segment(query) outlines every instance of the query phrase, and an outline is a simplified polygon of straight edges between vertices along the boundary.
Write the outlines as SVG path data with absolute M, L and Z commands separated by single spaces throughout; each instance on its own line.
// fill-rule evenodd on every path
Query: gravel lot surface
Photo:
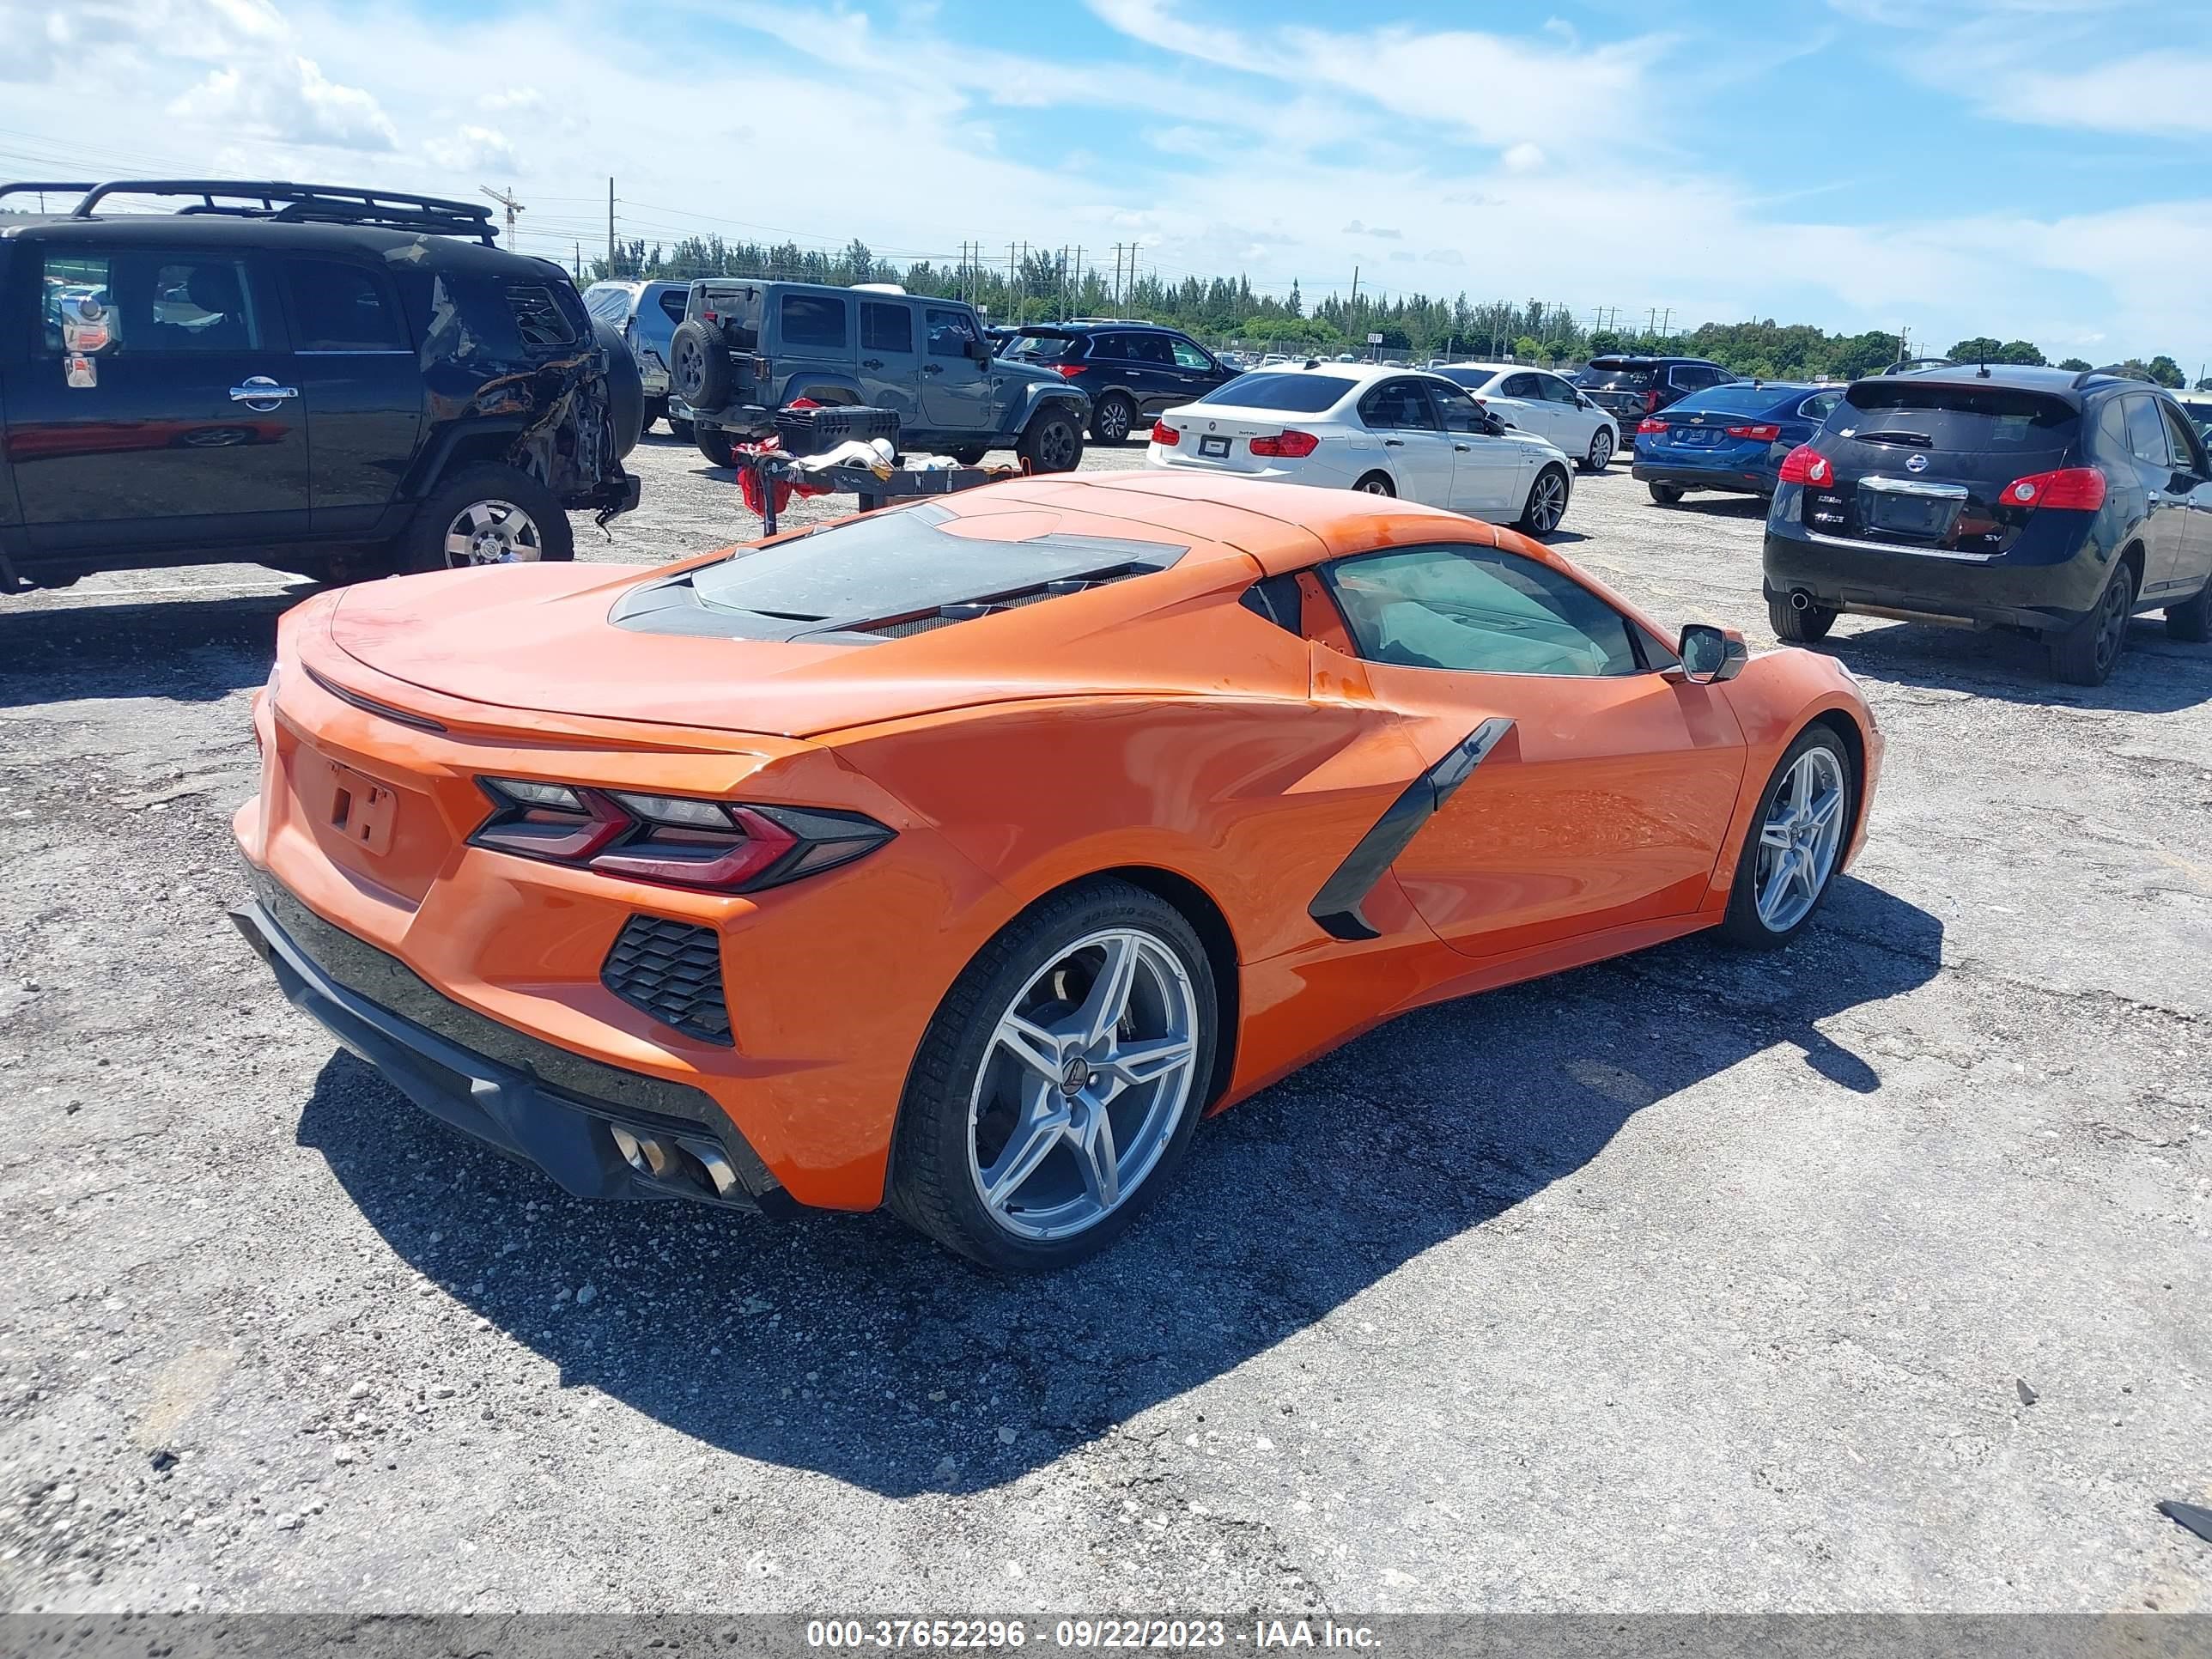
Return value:
M 10 1133 L 0 1164 L 0 1605 L 20 1608 L 1190 1610 L 2212 1607 L 2212 1549 L 2155 1513 L 2159 1498 L 2212 1498 L 2212 653 L 2142 623 L 2106 689 L 2056 688 L 2024 641 L 1847 619 L 1832 645 L 1868 683 L 1891 749 L 1869 852 L 1797 948 L 1752 960 L 1697 940 L 1401 1020 L 1206 1126 L 1167 1201 L 1103 1260 L 1049 1282 L 995 1282 L 878 1216 L 766 1223 L 673 1206 L 583 1204 L 421 1115 L 287 1005 L 222 915 L 243 893 L 227 820 L 254 781 L 246 702 L 266 675 L 274 617 L 303 590 L 248 568 L 106 576 L 0 609 L 0 1085 Z M 1559 543 L 1666 622 L 1716 620 L 1767 644 L 1753 503 L 1652 507 L 1623 467 L 1579 485 Z M 664 438 L 641 447 L 646 504 L 605 541 L 579 520 L 581 557 L 655 562 L 746 533 L 728 477 Z

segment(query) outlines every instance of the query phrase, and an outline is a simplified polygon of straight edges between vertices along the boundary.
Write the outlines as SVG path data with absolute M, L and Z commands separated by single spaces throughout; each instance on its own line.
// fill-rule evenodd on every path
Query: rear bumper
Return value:
M 1632 473 L 1636 481 L 1692 489 L 1713 489 L 1771 497 L 1776 487 L 1774 477 L 1762 472 L 1731 465 L 1704 466 L 1647 458 L 1647 452 L 1639 451 Z
M 538 1170 L 577 1197 L 690 1198 L 746 1210 L 782 1210 L 792 1204 L 750 1146 L 704 1093 L 576 1055 L 477 1013 L 437 992 L 395 958 L 315 915 L 270 878 L 254 871 L 255 899 L 229 912 L 240 933 L 272 970 L 283 994 L 422 1110 Z M 406 1015 L 366 994 L 364 986 L 407 1006 Z M 638 1149 L 641 1169 L 624 1151 L 617 1130 Z
M 2004 627 L 2040 631 L 2071 628 L 2091 612 L 2110 575 L 2110 563 L 2087 555 L 2057 564 L 2024 565 L 1954 558 L 1834 539 L 1816 540 L 1790 526 L 1778 530 L 1771 519 L 1762 553 L 1765 586 L 1769 594 L 1781 598 L 1802 590 L 1820 607 L 1841 611 L 1980 627 Z

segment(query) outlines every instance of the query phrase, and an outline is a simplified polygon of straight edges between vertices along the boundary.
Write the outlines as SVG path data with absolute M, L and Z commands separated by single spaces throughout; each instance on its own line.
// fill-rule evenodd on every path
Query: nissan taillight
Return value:
M 1775 441 L 1780 435 L 1779 425 L 1767 423 L 1746 423 L 1725 428 L 1725 434 L 1734 438 L 1766 442 Z
M 1168 425 L 1163 421 L 1156 421 L 1151 433 L 1151 442 L 1165 447 L 1175 447 L 1179 444 L 1181 434 L 1178 430 Z
M 1268 458 L 1304 459 L 1314 454 L 1321 441 L 1317 435 L 1299 429 L 1291 428 L 1273 436 L 1255 437 L 1249 441 L 1249 450 L 1254 455 Z
M 2022 477 L 2008 484 L 1996 498 L 2001 505 L 2016 507 L 2047 507 L 2094 511 L 2103 507 L 2107 489 L 2106 474 L 2095 466 L 2060 469 Z
M 1778 472 L 1779 481 L 1785 483 L 1825 485 L 1833 481 L 1833 471 L 1830 461 L 1809 443 L 1797 446 L 1784 458 Z
M 507 778 L 480 778 L 495 811 L 470 839 L 474 846 L 635 880 L 723 891 L 751 891 L 783 884 L 858 859 L 892 838 L 894 831 L 862 814 L 778 805 L 742 804 Z

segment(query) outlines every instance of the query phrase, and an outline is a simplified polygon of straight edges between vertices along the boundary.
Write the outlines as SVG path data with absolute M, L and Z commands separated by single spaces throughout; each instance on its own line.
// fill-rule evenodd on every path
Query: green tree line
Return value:
M 912 294 L 966 298 L 995 323 L 1053 321 L 1077 316 L 1142 319 L 1179 327 L 1211 343 L 1326 354 L 1367 350 L 1369 334 L 1380 334 L 1382 353 L 1418 361 L 1433 357 L 1505 357 L 1543 364 L 1571 363 L 1614 352 L 1662 352 L 1707 358 L 1740 374 L 1771 379 L 1854 378 L 1896 362 L 1902 353 L 1899 337 L 1889 332 L 1831 333 L 1814 325 L 1763 320 L 1710 324 L 1668 334 L 1584 325 L 1566 305 L 1540 300 L 1481 301 L 1415 294 L 1356 298 L 1334 293 L 1309 305 L 1295 281 L 1286 295 L 1258 294 L 1244 276 L 1170 278 L 1147 272 L 1119 283 L 1089 264 L 1075 270 L 1059 251 L 1030 249 L 1008 263 L 899 263 L 878 258 L 859 239 L 838 251 L 733 240 L 714 235 L 686 237 L 671 245 L 632 240 L 586 265 L 586 280 L 641 277 L 676 281 L 724 274 L 845 285 L 867 282 L 898 283 Z M 2040 364 L 2047 360 L 2033 343 L 1978 337 L 1959 342 L 1947 355 L 1960 361 Z M 2185 377 L 2170 356 L 2129 363 L 2166 386 L 2181 386 Z M 2091 365 L 2070 357 L 2057 366 L 2078 370 Z

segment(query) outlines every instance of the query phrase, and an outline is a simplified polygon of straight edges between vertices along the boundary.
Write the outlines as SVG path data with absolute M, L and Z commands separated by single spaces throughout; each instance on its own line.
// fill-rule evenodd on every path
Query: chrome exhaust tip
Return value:
M 1793 611 L 1801 612 L 1810 609 L 1814 604 L 1813 597 L 1808 589 L 1800 588 L 1792 591 L 1790 596 L 1790 605 Z
M 610 1123 L 608 1127 L 617 1148 L 627 1164 L 640 1176 L 654 1183 L 725 1200 L 743 1200 L 747 1194 L 734 1167 L 722 1150 L 709 1140 L 661 1136 Z

